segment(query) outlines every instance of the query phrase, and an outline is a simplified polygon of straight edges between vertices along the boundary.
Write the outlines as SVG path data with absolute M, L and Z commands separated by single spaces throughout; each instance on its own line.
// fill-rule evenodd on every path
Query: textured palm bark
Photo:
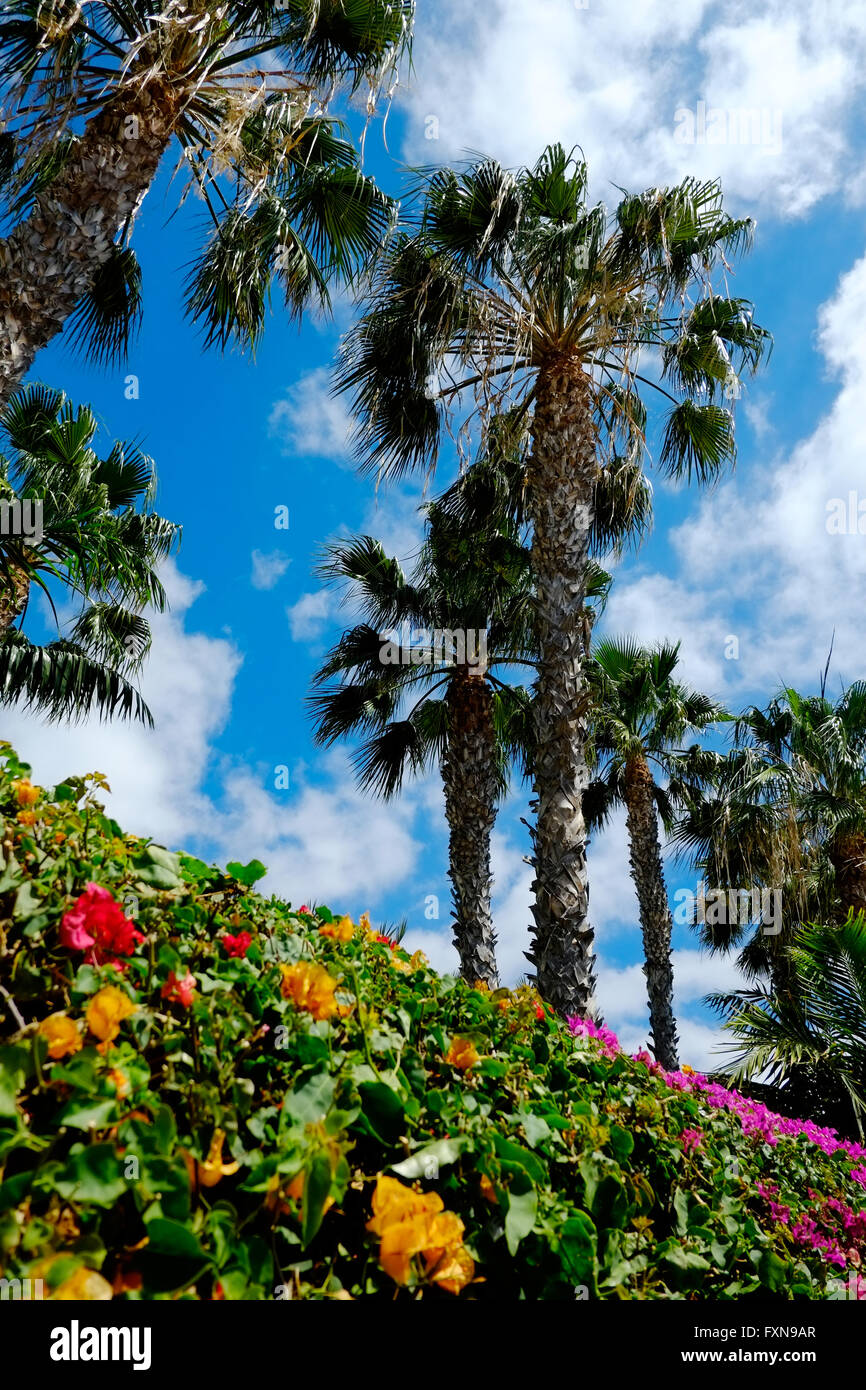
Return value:
M 531 960 L 542 997 L 561 1012 L 585 1017 L 591 1010 L 594 985 L 593 932 L 588 914 L 587 835 L 582 802 L 589 779 L 587 757 L 584 600 L 595 482 L 598 472 L 590 384 L 579 363 L 569 358 L 546 363 L 538 374 L 529 482 L 539 657 L 535 704 L 536 750 L 535 765 L 534 894 Z
M 626 769 L 625 788 L 631 871 L 637 892 L 642 930 L 653 1052 L 657 1061 L 668 1070 L 678 1069 L 678 1041 L 673 1005 L 673 971 L 671 957 L 672 918 L 668 901 L 658 828 L 658 819 L 652 792 L 652 774 L 644 759 L 635 759 Z
M 171 139 L 186 96 L 165 83 L 157 82 L 112 101 L 90 122 L 71 160 L 49 187 L 38 196 L 32 213 L 0 244 L 0 406 L 13 393 L 30 368 L 37 353 L 59 333 L 83 294 L 91 289 L 100 266 L 106 261 L 122 229 L 134 220 Z
M 455 944 L 461 961 L 461 975 L 472 984 L 481 981 L 493 989 L 499 986 L 491 903 L 490 838 L 495 821 L 497 796 L 496 745 L 492 708 L 492 692 L 487 680 L 461 667 L 450 682 L 447 699 L 449 720 L 447 747 L 442 767 L 447 821 L 449 826 L 449 875 L 452 885 Z
M 30 576 L 25 568 L 7 560 L 6 569 L 0 568 L 0 636 L 2 636 L 24 611 L 28 601 L 30 586 Z
M 829 848 L 829 856 L 835 870 L 836 884 L 844 917 L 851 911 L 858 913 L 866 913 L 866 836 L 857 833 L 835 837 Z

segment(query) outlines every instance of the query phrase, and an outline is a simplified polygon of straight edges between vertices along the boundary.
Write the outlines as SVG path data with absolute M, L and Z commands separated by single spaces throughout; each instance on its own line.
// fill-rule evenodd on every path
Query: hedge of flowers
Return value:
M 460 1299 L 731 1298 L 817 1299 L 866 1295 L 859 1269 L 866 1252 L 866 1151 L 815 1127 L 786 1120 L 690 1071 L 667 1075 L 645 1054 L 628 1058 L 608 1029 L 555 1017 L 528 987 L 490 992 L 435 973 L 420 953 L 411 955 L 369 923 L 266 898 L 254 888 L 266 870 L 257 861 L 220 870 L 124 833 L 98 803 L 104 779 L 71 779 L 50 790 L 34 787 L 28 767 L 4 744 L 0 766 L 0 1278 L 38 1280 L 51 1299 Z

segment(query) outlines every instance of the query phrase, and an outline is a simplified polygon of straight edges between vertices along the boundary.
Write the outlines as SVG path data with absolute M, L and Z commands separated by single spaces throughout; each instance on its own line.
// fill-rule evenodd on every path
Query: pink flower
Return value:
M 244 958 L 253 940 L 252 934 L 244 931 L 235 936 L 226 933 L 221 939 L 229 957 L 238 958 Z
M 701 1148 L 705 1136 L 703 1131 L 699 1129 L 686 1129 L 682 1131 L 680 1138 L 683 1146 L 684 1153 L 688 1154 L 696 1151 Z
M 861 1167 L 856 1169 L 852 1169 L 850 1175 L 852 1179 L 862 1186 L 866 1187 L 866 1167 Z
M 145 937 L 124 914 L 120 906 L 107 889 L 91 881 L 73 906 L 63 916 L 60 929 L 61 943 L 68 948 L 90 952 L 89 961 L 94 964 L 117 963 L 113 958 L 132 955 L 136 946 L 144 941 Z
M 196 985 L 195 978 L 189 970 L 183 978 L 179 979 L 173 970 L 161 990 L 161 997 L 170 1001 L 179 1001 L 186 1009 L 191 1006 Z
M 614 1033 L 602 1025 L 596 1024 L 593 1020 L 576 1017 L 567 1017 L 566 1022 L 571 1034 L 576 1037 L 583 1037 L 594 1040 L 601 1044 L 602 1052 L 609 1060 L 613 1060 L 619 1051 L 619 1044 L 618 1039 Z

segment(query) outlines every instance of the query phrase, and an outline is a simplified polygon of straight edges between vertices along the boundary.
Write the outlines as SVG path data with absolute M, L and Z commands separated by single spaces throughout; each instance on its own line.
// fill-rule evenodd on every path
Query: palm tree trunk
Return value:
M 25 567 L 17 565 L 7 558 L 5 569 L 0 565 L 0 639 L 25 609 L 27 604 L 30 588 L 30 576 Z
M 843 918 L 851 911 L 866 914 L 866 836 L 856 833 L 835 837 L 829 847 L 829 856 L 835 871 L 836 887 L 841 903 Z
M 105 262 L 122 229 L 133 221 L 169 143 L 184 99 L 166 83 L 154 82 L 109 104 L 89 123 L 68 164 L 42 194 L 38 194 L 33 212 L 0 244 L 0 407 L 8 399 L 28 372 L 38 351 L 59 333 L 82 296 L 92 287 L 99 267 Z
M 672 920 L 666 889 L 651 771 L 645 760 L 641 758 L 631 761 L 626 768 L 624 795 L 626 800 L 631 872 L 637 892 L 642 929 L 653 1053 L 657 1061 L 667 1070 L 678 1069 L 678 1041 L 673 1006 L 673 973 L 671 957 Z
M 498 984 L 491 902 L 490 839 L 495 820 L 498 789 L 495 734 L 492 709 L 492 692 L 487 680 L 460 667 L 449 683 L 448 695 L 448 741 L 442 767 L 447 821 L 449 826 L 449 874 L 452 884 L 455 944 L 460 958 L 462 976 L 473 985 L 479 980 L 494 990 Z
M 538 988 L 543 998 L 563 1013 L 584 1016 L 590 1011 L 594 987 L 593 933 L 588 914 L 587 836 L 582 800 L 590 778 L 586 755 L 587 688 L 584 671 L 584 600 L 594 491 L 598 468 L 589 381 L 578 362 L 565 358 L 546 364 L 538 374 L 529 483 L 530 510 L 534 533 L 532 555 L 536 594 L 539 669 L 535 702 L 535 791 L 533 943 L 527 958 L 535 965 Z

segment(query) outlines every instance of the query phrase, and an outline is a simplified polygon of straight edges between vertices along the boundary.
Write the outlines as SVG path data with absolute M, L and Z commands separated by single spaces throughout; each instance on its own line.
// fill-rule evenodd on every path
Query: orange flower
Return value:
M 348 916 L 344 916 L 339 922 L 323 925 L 320 929 L 320 935 L 345 943 L 351 940 L 354 934 L 354 924 Z
M 284 998 L 291 1001 L 297 1009 L 310 1013 L 317 1021 L 331 1018 L 339 1010 L 335 995 L 337 983 L 323 967 L 306 961 L 295 965 L 280 967 L 282 977 L 281 992 Z
M 498 1205 L 499 1203 L 495 1188 L 491 1180 L 486 1174 L 482 1174 L 480 1178 L 480 1192 L 484 1200 L 494 1205 Z
M 36 824 L 37 817 L 35 812 L 31 810 L 23 810 L 18 813 L 17 822 L 26 827 L 32 827 Z
M 445 1062 L 464 1072 L 479 1062 L 479 1055 L 474 1045 L 470 1039 L 463 1037 L 453 1037 L 445 1058 Z
M 87 1025 L 91 1032 L 104 1043 L 109 1043 L 118 1035 L 122 1021 L 138 1010 L 138 1006 L 132 1002 L 124 992 L 115 986 L 109 985 L 98 991 L 91 999 L 86 1012 Z
M 374 1216 L 367 1224 L 367 1229 L 380 1236 L 379 1262 L 384 1271 L 401 1286 L 410 1283 L 419 1266 L 413 1263 L 417 1256 L 422 1263 L 420 1270 L 423 1276 L 450 1292 L 457 1294 L 474 1276 L 474 1263 L 462 1243 L 464 1224 L 455 1214 L 443 1210 L 443 1200 L 435 1193 L 421 1195 L 391 1178 L 379 1177 L 372 1201 Z
M 224 1164 L 222 1160 L 222 1153 L 225 1137 L 225 1132 L 217 1128 L 214 1132 L 207 1158 L 197 1163 L 197 1176 L 200 1186 L 209 1188 L 215 1186 L 223 1177 L 232 1175 L 238 1171 L 240 1166 L 238 1162 Z
M 64 1013 L 60 1012 L 48 1016 L 39 1023 L 37 1032 L 48 1040 L 48 1055 L 50 1059 L 56 1060 L 75 1053 L 82 1048 L 83 1043 L 77 1024 Z
M 41 790 L 39 787 L 32 785 L 29 779 L 25 778 L 13 783 L 13 789 L 15 792 L 18 804 L 22 807 L 28 807 L 34 805 L 39 798 Z
M 108 1074 L 108 1078 L 115 1088 L 118 1100 L 122 1100 L 128 1095 L 130 1088 L 130 1084 L 128 1079 L 122 1071 L 118 1069 L 112 1069 Z
M 413 970 L 419 970 L 429 967 L 429 960 L 423 951 L 419 949 L 414 952 L 410 959 L 410 965 Z

